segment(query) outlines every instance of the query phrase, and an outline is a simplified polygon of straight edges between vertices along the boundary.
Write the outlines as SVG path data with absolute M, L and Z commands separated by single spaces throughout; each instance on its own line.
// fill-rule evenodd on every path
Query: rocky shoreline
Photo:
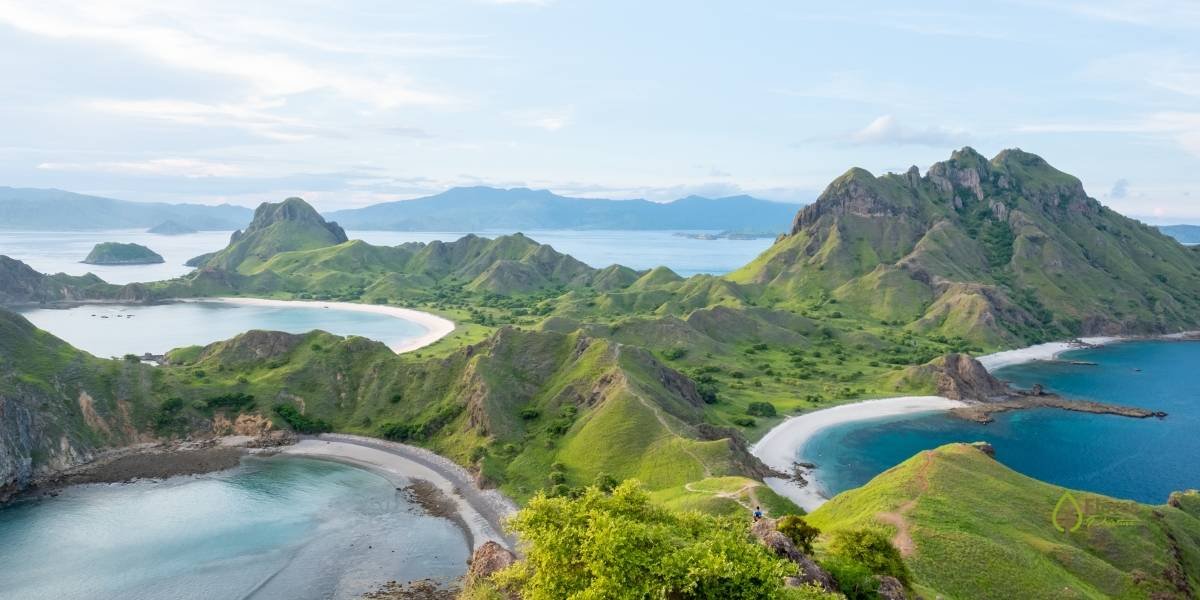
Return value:
M 142 479 L 166 479 L 171 477 L 202 474 L 226 470 L 237 466 L 243 456 L 252 453 L 262 455 L 272 454 L 279 447 L 295 443 L 295 436 L 284 432 L 275 432 L 261 436 L 228 436 L 194 440 L 145 443 L 107 451 L 93 460 L 68 469 L 35 479 L 23 490 L 9 500 L 17 500 L 57 495 L 63 489 L 77 485 L 129 482 Z

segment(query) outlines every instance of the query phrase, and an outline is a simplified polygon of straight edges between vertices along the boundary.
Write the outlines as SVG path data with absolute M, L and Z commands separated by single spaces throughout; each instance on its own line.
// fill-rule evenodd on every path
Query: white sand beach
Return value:
M 434 485 L 455 505 L 473 549 L 477 549 L 489 540 L 513 550 L 514 540 L 503 532 L 503 520 L 516 511 L 516 505 L 497 490 L 480 490 L 474 483 L 470 473 L 448 459 L 422 448 L 376 439 L 344 434 L 324 434 L 315 439 L 305 439 L 282 450 L 281 454 L 331 460 L 359 466 L 383 475 L 399 487 L 406 485 L 412 480 L 424 480 Z
M 1064 352 L 1085 347 L 1109 344 L 1131 338 L 1111 336 L 1081 338 L 1076 340 L 1044 343 L 1022 348 L 994 353 L 978 357 L 977 360 L 990 372 L 1009 366 L 1039 360 L 1054 360 Z
M 791 473 L 795 462 L 805 462 L 802 449 L 814 435 L 825 428 L 849 422 L 862 421 L 898 415 L 942 411 L 964 406 L 963 402 L 936 396 L 909 396 L 865 401 L 837 406 L 791 417 L 774 428 L 750 448 L 751 452 L 768 466 L 781 472 Z M 810 474 L 808 486 L 801 487 L 790 480 L 778 478 L 766 478 L 765 483 L 775 491 L 796 503 L 807 511 L 814 510 L 828 499 L 819 480 L 820 465 Z
M 238 305 L 268 307 L 293 307 L 299 305 L 307 307 L 317 307 L 387 315 L 414 323 L 425 329 L 425 333 L 419 336 L 389 345 L 392 350 L 398 354 L 419 349 L 438 341 L 455 330 L 454 322 L 436 315 L 411 309 L 394 306 L 341 302 L 224 297 L 185 300 L 195 302 L 218 302 Z

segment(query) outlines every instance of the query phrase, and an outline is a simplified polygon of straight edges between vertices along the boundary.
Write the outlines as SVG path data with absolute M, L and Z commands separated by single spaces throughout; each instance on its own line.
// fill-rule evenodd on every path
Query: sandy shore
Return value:
M 911 396 L 865 401 L 837 406 L 791 417 L 771 430 L 751 448 L 751 452 L 768 466 L 785 473 L 792 473 L 796 462 L 805 462 L 802 449 L 816 433 L 829 427 L 850 422 L 863 421 L 899 415 L 948 410 L 964 406 L 963 402 L 936 396 Z M 808 478 L 810 482 L 804 487 L 790 480 L 779 478 L 766 478 L 765 483 L 775 491 L 796 503 L 807 511 L 814 510 L 827 500 L 819 480 L 819 465 Z
M 306 439 L 281 451 L 281 455 L 303 456 L 337 461 L 369 469 L 389 478 L 398 488 L 410 485 L 416 480 L 426 481 L 436 487 L 457 509 L 457 518 L 452 518 L 463 527 L 474 550 L 488 541 L 494 541 L 511 550 L 514 546 L 514 539 L 504 534 L 503 520 L 517 510 L 513 502 L 496 490 L 482 490 L 476 487 L 470 474 L 465 469 L 446 458 L 424 449 L 378 439 L 342 434 L 324 434 L 315 439 Z
M 978 361 L 990 372 L 1008 366 L 1039 360 L 1054 360 L 1061 354 L 1071 350 L 1108 344 L 1132 338 L 1107 336 L 1103 337 L 1090 337 L 1069 341 L 1050 342 L 1012 350 L 1004 351 L 977 357 Z
M 388 346 L 395 352 L 400 353 L 412 351 L 429 345 L 452 333 L 456 326 L 452 321 L 436 315 L 412 309 L 391 306 L 345 302 L 282 300 L 251 298 L 222 297 L 220 298 L 203 298 L 187 300 L 193 302 L 218 302 L 238 305 L 268 307 L 293 307 L 297 306 L 325 308 L 386 315 L 415 323 L 424 329 L 426 333 Z

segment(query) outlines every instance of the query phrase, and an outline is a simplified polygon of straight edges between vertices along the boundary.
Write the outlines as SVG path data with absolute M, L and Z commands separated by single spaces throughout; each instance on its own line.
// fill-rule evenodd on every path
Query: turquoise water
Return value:
M 1126 343 L 1070 352 L 1063 358 L 1100 363 L 1096 366 L 1073 365 L 1061 362 L 1026 363 L 999 370 L 995 375 L 1022 388 L 1038 383 L 1064 396 L 1150 408 L 1170 413 L 1166 419 L 1138 419 L 1043 409 L 998 414 L 994 423 L 978 424 L 936 413 L 847 424 L 820 432 L 800 452 L 801 457 L 818 465 L 818 475 L 826 492 L 835 493 L 865 484 L 869 479 L 922 450 L 953 442 L 988 441 L 995 446 L 998 460 L 1020 472 L 1057 485 L 1155 504 L 1166 502 L 1169 492 L 1200 486 L 1200 342 L 1147 341 Z
M 140 599 L 354 598 L 386 581 L 428 577 L 448 581 L 462 575 L 469 552 L 462 532 L 448 520 L 425 515 L 382 477 L 363 470 L 334 463 L 300 458 L 246 459 L 239 468 L 219 473 L 154 482 L 73 487 L 54 498 L 21 502 L 0 511 L 0 597 L 26 600 L 103 598 Z
M 158 354 L 174 348 L 212 343 L 254 329 L 303 333 L 317 329 L 340 335 L 357 335 L 380 341 L 389 345 L 424 334 L 426 330 L 416 323 L 386 315 L 312 306 L 266 307 L 238 305 L 210 302 L 189 302 L 154 305 L 85 305 L 62 309 L 17 309 L 32 323 L 79 348 L 101 357 L 120 356 L 129 353 L 140 355 L 146 352 Z
M 206 232 L 177 236 L 162 236 L 135 230 L 55 232 L 0 231 L 0 253 L 25 262 L 40 272 L 81 275 L 91 271 L 111 283 L 147 282 L 163 280 L 186 274 L 193 269 L 182 264 L 195 256 L 222 249 L 228 243 L 230 232 Z M 646 269 L 664 264 L 684 276 L 702 273 L 723 274 L 741 267 L 770 246 L 773 239 L 739 240 L 699 240 L 677 236 L 669 231 L 598 231 L 543 230 L 524 232 L 530 237 L 597 268 L 619 263 L 635 269 Z M 139 243 L 161 254 L 166 262 L 154 265 L 97 266 L 80 263 L 96 243 L 107 241 Z M 347 236 L 378 245 L 396 245 L 407 242 L 453 241 L 470 232 L 427 232 L 349 231 Z M 514 232 L 509 231 L 474 232 L 487 238 Z

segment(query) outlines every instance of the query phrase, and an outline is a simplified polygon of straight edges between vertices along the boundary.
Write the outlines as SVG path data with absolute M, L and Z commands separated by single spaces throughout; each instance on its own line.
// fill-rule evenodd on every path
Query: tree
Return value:
M 774 417 L 777 413 L 776 409 L 772 403 L 761 401 L 757 401 L 748 403 L 747 414 L 754 416 L 767 417 Z
M 862 565 L 876 575 L 891 575 L 907 586 L 911 580 L 911 576 L 898 549 L 892 544 L 888 536 L 878 529 L 864 528 L 865 529 L 842 530 L 835 532 L 829 547 L 830 554 Z
M 509 522 L 524 544 L 525 558 L 495 576 L 500 584 L 519 592 L 525 600 L 547 600 L 565 598 L 783 599 L 782 578 L 794 570 L 751 539 L 745 520 L 671 511 L 652 505 L 648 496 L 635 481 L 621 484 L 608 494 L 593 485 L 576 497 L 549 497 L 541 492 Z
M 786 515 L 777 522 L 776 529 L 791 539 L 795 545 L 807 554 L 812 554 L 813 550 L 812 545 L 813 541 L 820 535 L 820 530 L 810 524 L 800 516 L 796 515 Z

